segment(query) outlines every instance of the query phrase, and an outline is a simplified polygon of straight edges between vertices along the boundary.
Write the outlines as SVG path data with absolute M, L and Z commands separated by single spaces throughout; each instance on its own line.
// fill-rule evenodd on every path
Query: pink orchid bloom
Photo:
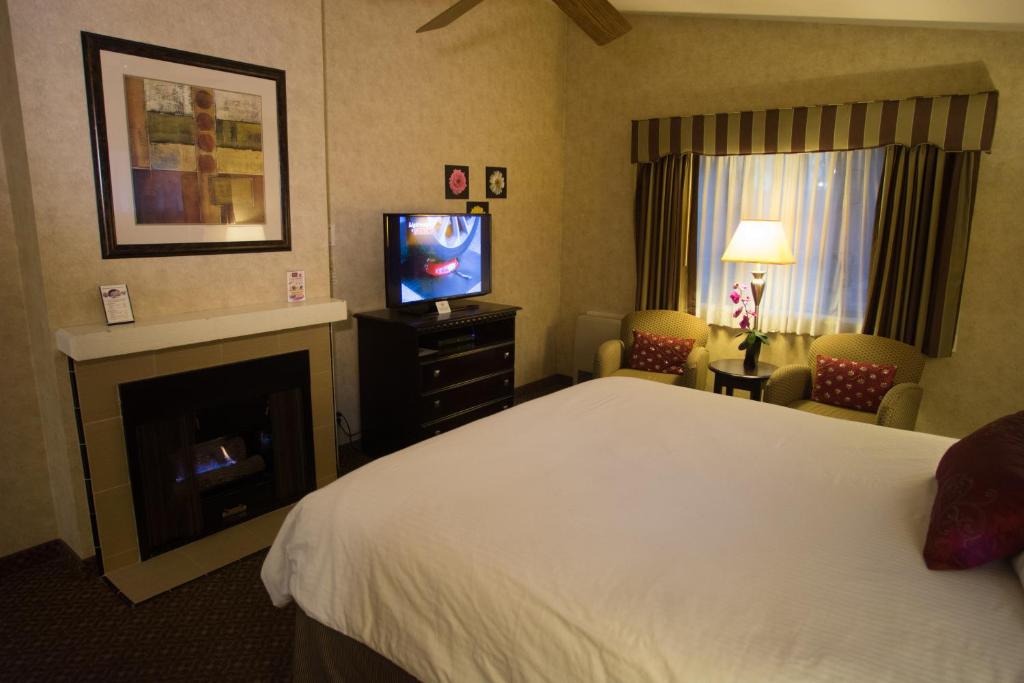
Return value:
M 739 303 L 740 299 L 741 299 L 740 295 L 738 291 L 734 290 L 730 295 L 730 299 L 731 299 L 733 303 Z
M 744 311 L 744 307 L 738 307 L 734 310 L 733 317 L 735 318 L 739 317 Z
M 740 322 L 740 328 L 745 330 L 750 328 L 749 316 L 744 315 Z

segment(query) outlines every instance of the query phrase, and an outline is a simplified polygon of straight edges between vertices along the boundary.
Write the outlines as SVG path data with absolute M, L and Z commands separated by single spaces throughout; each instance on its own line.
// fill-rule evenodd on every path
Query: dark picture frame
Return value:
M 283 70 L 90 33 L 81 32 L 101 248 L 103 259 L 291 250 L 287 140 L 286 82 Z M 129 120 L 128 103 L 115 95 L 128 89 L 127 80 L 169 80 L 161 73 L 175 73 L 175 69 L 184 74 L 166 85 L 206 91 L 206 97 L 235 96 L 259 103 L 257 123 L 251 124 L 249 157 L 232 156 L 253 167 L 253 148 L 258 152 L 260 174 L 238 175 L 233 171 L 220 172 L 224 164 L 200 143 L 222 137 L 221 120 L 214 114 L 208 135 L 204 136 L 199 122 L 193 132 L 197 147 L 187 157 L 196 167 L 196 179 L 187 178 L 189 185 L 209 190 L 194 190 L 205 214 L 180 210 L 184 220 L 159 221 L 146 216 L 135 199 L 152 196 L 136 189 L 137 173 L 153 172 L 157 167 L 138 169 L 124 142 L 133 132 L 107 128 Z M 135 73 L 125 72 L 123 83 L 104 82 L 103 56 L 108 52 L 134 65 Z M 242 219 L 237 221 L 232 191 L 247 199 L 237 202 Z M 177 166 L 173 172 L 188 176 L 193 172 L 186 166 Z M 131 140 L 148 154 L 150 137 L 144 145 Z M 260 95 L 247 89 L 258 83 Z M 151 116 L 147 99 L 143 116 Z M 178 196 L 166 195 L 180 203 L 184 190 Z M 123 111 L 108 111 L 108 106 L 123 107 Z M 168 145 L 189 151 L 186 144 Z M 221 210 L 220 223 L 212 211 Z M 205 156 L 215 160 L 204 166 Z M 162 196 L 156 204 L 167 205 Z M 199 215 L 200 221 L 186 220 Z M 201 82 L 205 74 L 211 82 Z

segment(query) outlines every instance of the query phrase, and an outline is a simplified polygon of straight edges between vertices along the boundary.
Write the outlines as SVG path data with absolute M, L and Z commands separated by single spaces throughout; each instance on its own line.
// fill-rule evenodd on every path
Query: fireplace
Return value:
M 119 391 L 140 555 L 142 561 L 292 503 L 316 488 L 310 388 L 310 358 L 307 350 L 120 384 Z
M 347 317 L 344 301 L 309 300 L 300 304 L 270 304 L 196 312 L 121 326 L 89 325 L 57 330 L 57 347 L 67 355 L 72 404 L 97 564 L 105 579 L 131 602 L 138 603 L 268 547 L 293 505 L 304 493 L 329 484 L 338 477 L 330 323 Z

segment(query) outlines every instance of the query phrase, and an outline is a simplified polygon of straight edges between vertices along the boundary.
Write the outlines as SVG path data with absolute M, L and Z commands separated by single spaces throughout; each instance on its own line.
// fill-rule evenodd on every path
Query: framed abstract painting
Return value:
M 83 32 L 82 41 L 102 252 L 103 258 L 141 257 L 290 250 L 285 75 L 281 70 Z

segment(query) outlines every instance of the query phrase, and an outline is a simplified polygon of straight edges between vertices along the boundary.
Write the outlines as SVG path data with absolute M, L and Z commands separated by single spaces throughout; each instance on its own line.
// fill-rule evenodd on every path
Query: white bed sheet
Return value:
M 934 466 L 952 440 L 826 418 L 764 404 L 627 378 L 610 378 L 584 383 L 437 437 L 367 465 L 301 501 L 290 513 L 265 562 L 262 577 L 275 605 L 293 600 L 311 617 L 370 646 L 424 681 L 1024 681 L 1024 591 L 1008 562 L 964 572 L 929 572 L 920 555 L 934 491 Z

